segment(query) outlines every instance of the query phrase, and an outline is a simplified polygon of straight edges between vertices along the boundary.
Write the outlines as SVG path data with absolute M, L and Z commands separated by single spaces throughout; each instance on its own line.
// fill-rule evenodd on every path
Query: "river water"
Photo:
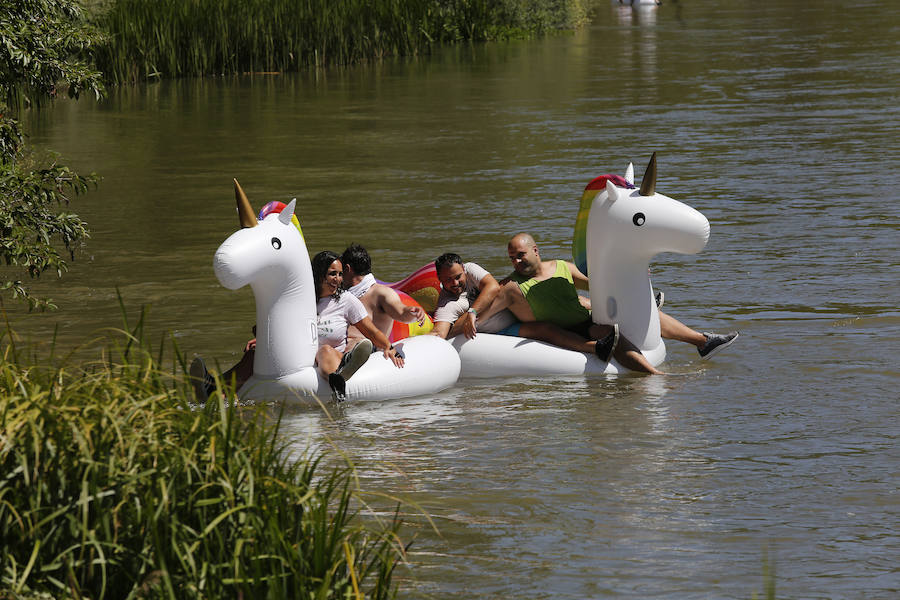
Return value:
M 230 292 L 218 285 L 210 266 L 215 248 L 236 228 L 231 181 L 237 176 L 255 205 L 295 197 L 311 253 L 357 241 L 369 247 L 379 279 L 397 280 L 444 251 L 455 250 L 501 275 L 508 271 L 504 241 L 519 229 L 533 232 L 545 258 L 568 258 L 580 191 L 592 177 L 634 164 L 639 177 L 652 151 L 658 151 L 658 190 L 697 208 L 711 220 L 711 241 L 699 256 L 659 255 L 652 265 L 654 284 L 666 292 L 666 311 L 697 329 L 741 330 L 738 343 L 707 363 L 685 344 L 669 343 L 668 376 L 463 382 L 436 397 L 330 407 L 331 412 L 289 412 L 284 432 L 297 448 L 334 442 L 356 462 L 364 488 L 416 503 L 406 509 L 411 567 L 399 570 L 403 598 L 749 598 L 774 580 L 779 598 L 896 598 L 900 592 L 900 367 L 900 203 L 900 4 L 890 1 L 778 2 L 683 0 L 645 12 L 600 2 L 592 25 L 574 34 L 539 40 L 442 49 L 431 56 L 292 75 L 173 81 L 115 91 L 102 103 L 61 101 L 28 119 L 32 143 L 59 151 L 68 164 L 104 175 L 100 188 L 72 204 L 91 226 L 92 238 L 62 280 L 40 284 L 63 308 L 50 316 L 10 312 L 13 327 L 28 340 L 48 339 L 55 328 L 60 345 L 69 349 L 106 327 L 119 327 L 118 288 L 133 319 L 141 303 L 151 305 L 150 336 L 172 333 L 182 349 L 226 366 L 237 359 L 254 317 L 250 290 Z

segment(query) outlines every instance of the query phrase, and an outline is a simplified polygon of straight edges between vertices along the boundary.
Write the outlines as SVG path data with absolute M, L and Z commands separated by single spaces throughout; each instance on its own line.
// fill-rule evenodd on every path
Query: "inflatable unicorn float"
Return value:
M 659 252 L 698 253 L 705 247 L 709 236 L 709 221 L 698 211 L 656 191 L 656 156 L 654 152 L 638 189 L 634 184 L 634 165 L 629 164 L 624 177 L 602 174 L 585 187 L 576 221 L 572 252 L 577 267 L 589 277 L 593 321 L 597 323 L 619 323 L 620 333 L 634 343 L 655 367 L 667 357 L 648 271 L 650 260 Z M 257 312 L 257 347 L 254 359 L 254 375 L 238 392 L 243 400 L 296 399 L 331 396 L 328 384 L 318 375 L 313 365 L 317 347 L 315 293 L 309 256 L 295 212 L 296 199 L 258 220 L 236 180 L 235 191 L 242 228 L 224 241 L 215 254 L 214 271 L 223 286 L 232 290 L 250 284 L 255 297 Z M 471 378 L 523 376 L 614 374 L 626 371 L 615 361 L 604 363 L 595 356 L 560 348 L 539 341 L 480 332 L 473 340 L 459 335 L 450 342 L 431 335 L 407 336 L 414 332 L 398 323 L 390 338 L 406 354 L 406 366 L 401 370 L 377 353 L 347 382 L 347 399 L 387 399 L 435 393 L 454 384 L 458 377 Z M 433 313 L 441 287 L 432 262 L 399 282 L 387 284 L 400 292 L 405 303 L 417 302 Z
M 705 247 L 709 236 L 709 222 L 699 211 L 656 191 L 656 153 L 650 159 L 639 189 L 634 186 L 634 165 L 629 164 L 624 178 L 614 175 L 602 175 L 592 180 L 585 188 L 576 221 L 573 249 L 574 264 L 589 277 L 592 318 L 598 324 L 619 324 L 620 333 L 637 346 L 653 366 L 661 365 L 667 354 L 660 332 L 659 317 L 648 272 L 650 260 L 661 252 L 696 254 Z M 452 340 L 462 360 L 461 377 L 483 377 L 539 375 L 617 374 L 627 370 L 613 360 L 606 364 L 594 356 L 557 347 L 541 342 L 512 336 L 480 333 L 473 340 L 459 335 Z
M 221 244 L 214 256 L 214 271 L 222 286 L 233 290 L 248 285 L 252 288 L 256 305 L 257 342 L 252 376 L 238 391 L 241 401 L 284 400 L 310 402 L 315 398 L 328 398 L 332 395 L 328 383 L 320 377 L 314 365 L 318 344 L 316 295 L 310 259 L 299 223 L 294 215 L 297 200 L 292 200 L 285 208 L 258 221 L 243 190 L 235 179 L 234 183 L 241 229 L 234 233 Z M 438 392 L 454 384 L 460 373 L 460 356 L 447 341 L 434 336 L 425 335 L 406 339 L 395 344 L 405 355 L 405 367 L 397 368 L 379 352 L 375 354 L 347 381 L 346 398 L 374 400 L 415 396 Z

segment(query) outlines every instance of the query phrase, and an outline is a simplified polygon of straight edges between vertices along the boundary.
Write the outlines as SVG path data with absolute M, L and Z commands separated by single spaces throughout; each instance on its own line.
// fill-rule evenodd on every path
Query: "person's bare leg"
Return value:
M 646 372 L 652 374 L 663 374 L 662 372 L 654 368 L 645 357 L 633 343 L 621 335 L 613 353 L 613 355 L 622 366 L 631 370 L 641 372 Z M 596 339 L 601 339 L 610 333 L 611 329 L 610 325 L 593 324 L 589 330 L 589 334 Z
M 660 309 L 659 317 L 661 337 L 691 344 L 699 348 L 705 345 L 707 340 L 703 334 L 690 328 L 674 318 L 664 313 Z
M 542 341 L 566 349 L 584 353 L 593 354 L 597 341 L 587 339 L 575 333 L 546 322 L 524 322 L 520 324 L 519 335 L 526 338 Z
M 231 384 L 233 381 L 235 391 L 239 390 L 253 374 L 253 365 L 255 350 L 252 348 L 245 352 L 239 362 L 230 369 L 221 375 L 221 380 L 226 384 Z
M 338 369 L 343 354 L 331 346 L 323 345 L 319 349 L 316 355 L 316 364 L 319 372 L 323 378 L 327 380 L 329 375 Z
M 534 322 L 535 318 L 532 310 L 520 288 L 515 282 L 509 281 L 502 285 L 500 291 L 495 298 L 488 309 L 479 315 L 479 318 L 486 319 L 503 309 L 509 309 L 516 317 L 520 322 Z
M 639 372 L 645 372 L 651 374 L 665 374 L 654 368 L 636 346 L 624 337 L 620 337 L 617 345 L 614 351 L 614 356 L 622 366 L 631 370 Z

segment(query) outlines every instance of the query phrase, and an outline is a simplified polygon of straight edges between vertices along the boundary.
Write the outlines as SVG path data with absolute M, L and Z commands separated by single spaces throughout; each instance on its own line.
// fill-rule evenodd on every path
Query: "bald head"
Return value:
M 510 239 L 508 243 L 508 255 L 515 271 L 521 275 L 528 277 L 534 277 L 539 272 L 541 261 L 536 243 L 530 234 L 522 232 L 517 234 Z
M 521 232 L 516 234 L 509 240 L 508 245 L 508 249 L 515 245 L 524 245 L 532 247 L 537 246 L 533 238 L 529 233 Z

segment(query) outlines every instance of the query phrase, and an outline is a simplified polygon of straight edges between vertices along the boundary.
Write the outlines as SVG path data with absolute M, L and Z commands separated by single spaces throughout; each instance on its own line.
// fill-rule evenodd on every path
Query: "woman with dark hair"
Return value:
M 314 256 L 311 261 L 317 302 L 319 348 L 316 357 L 316 365 L 321 375 L 327 379 L 336 398 L 342 401 L 346 392 L 346 381 L 366 362 L 374 347 L 383 350 L 385 358 L 389 359 L 398 367 L 403 367 L 403 358 L 391 344 L 386 336 L 375 326 L 362 303 L 352 294 L 342 293 L 343 266 L 338 255 L 330 251 L 322 251 Z M 352 324 L 366 337 L 347 352 L 347 327 Z
M 360 300 L 350 293 L 342 294 L 343 266 L 339 257 L 335 252 L 323 251 L 314 256 L 311 261 L 317 303 L 319 348 L 316 355 L 315 363 L 321 376 L 327 379 L 336 399 L 344 400 L 346 392 L 346 381 L 369 359 L 374 347 L 383 350 L 385 358 L 389 359 L 399 368 L 404 366 L 403 357 L 393 346 L 385 335 L 374 324 Z M 189 373 L 198 399 L 204 402 L 216 387 L 215 379 L 210 375 L 202 358 L 196 356 L 190 366 Z M 235 389 L 239 389 L 253 373 L 253 364 L 256 338 L 246 344 L 243 357 L 237 364 L 222 375 L 223 381 L 234 381 Z M 347 327 L 352 324 L 366 337 L 348 351 L 347 344 Z

